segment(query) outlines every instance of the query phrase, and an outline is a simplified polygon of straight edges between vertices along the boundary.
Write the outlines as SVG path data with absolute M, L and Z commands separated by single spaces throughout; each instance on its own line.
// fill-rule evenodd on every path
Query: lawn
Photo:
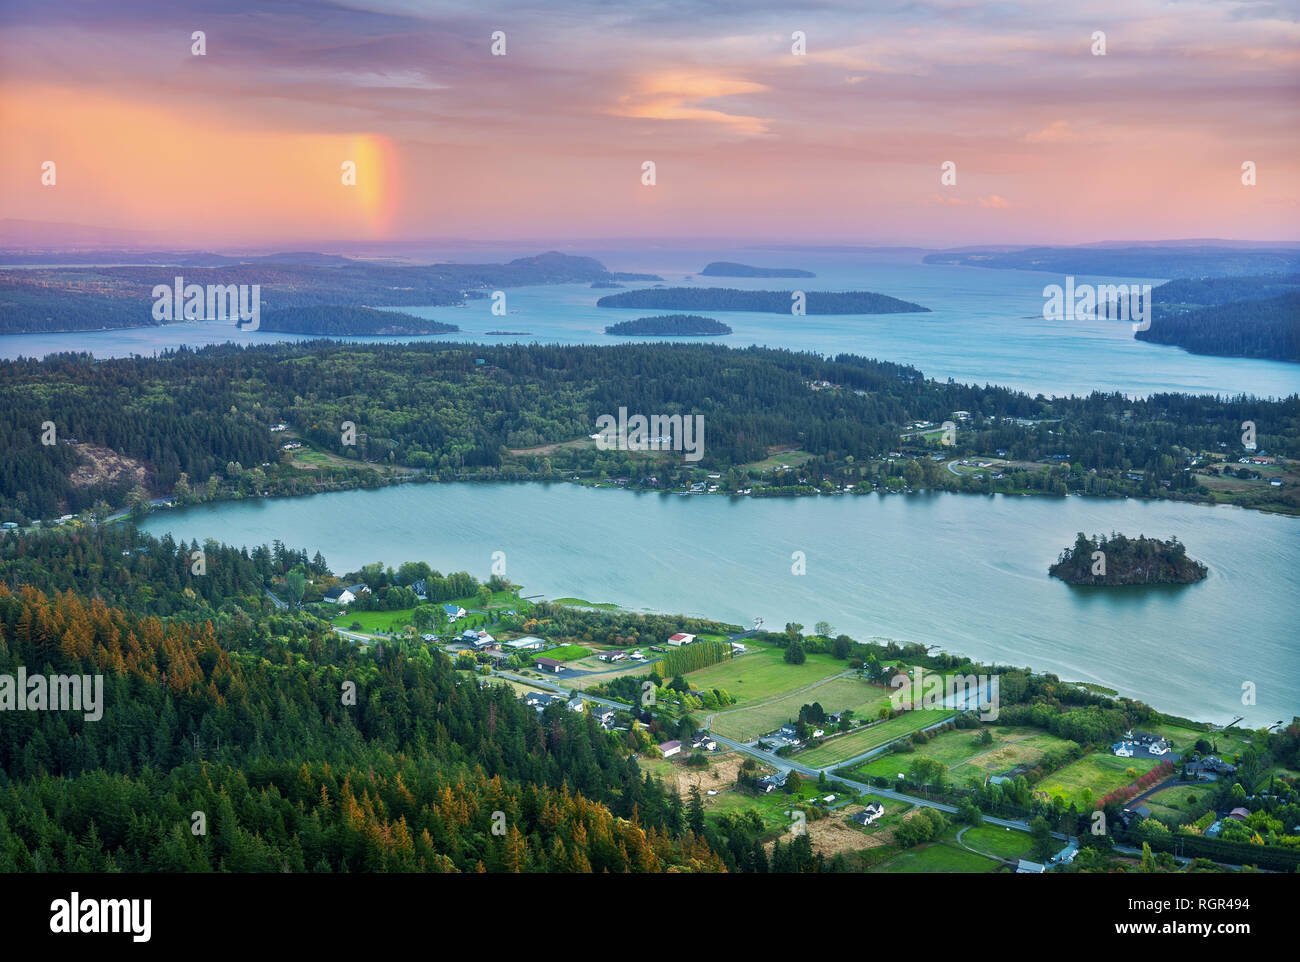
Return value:
M 547 650 L 541 653 L 541 656 L 557 661 L 565 662 L 580 659 L 592 654 L 591 650 L 583 646 L 570 644 Z
M 1123 787 L 1159 764 L 1155 759 L 1119 758 L 1107 753 L 1095 752 L 1067 765 L 1045 778 L 1034 786 L 1034 791 L 1043 793 L 1050 797 L 1061 796 L 1068 806 L 1072 801 L 1082 810 L 1093 806 L 1085 805 L 1083 794 L 1084 789 L 1091 789 L 1094 804 L 1111 791 Z M 1130 768 L 1136 771 L 1137 775 L 1125 774 Z
M 1142 802 L 1150 808 L 1154 816 L 1171 819 L 1181 824 L 1193 821 L 1206 810 L 1208 799 L 1212 796 L 1213 786 L 1205 785 L 1177 786 L 1165 789 L 1149 797 Z M 1194 802 L 1188 801 L 1194 797 Z
M 970 828 L 962 835 L 963 842 L 970 847 L 985 854 L 1011 860 L 1027 857 L 1033 846 L 1032 838 L 1028 833 L 986 824 Z
M 812 767 L 823 768 L 833 766 L 862 753 L 878 747 L 921 728 L 938 723 L 951 716 L 951 712 L 917 710 L 905 713 L 861 730 L 837 736 L 816 747 L 800 753 L 796 756 L 799 762 Z
M 884 873 L 986 873 L 998 867 L 998 862 L 959 848 L 954 842 L 927 843 L 926 845 L 903 852 L 896 858 L 872 870 Z
M 391 631 L 400 631 L 411 622 L 412 608 L 389 611 L 367 611 L 351 610 L 334 618 L 332 624 L 338 627 L 351 630 L 359 630 L 366 633 L 375 633 Z M 360 623 L 361 629 L 352 629 L 353 623 Z
M 685 678 L 697 688 L 718 688 L 726 690 L 742 706 L 778 697 L 815 683 L 847 669 L 847 663 L 836 660 L 827 654 L 809 654 L 803 665 L 786 664 L 783 659 L 784 650 L 772 645 L 760 644 L 742 655 L 690 673 Z
M 332 624 L 348 630 L 354 621 L 363 625 L 360 630 L 369 633 L 400 631 L 410 624 L 414 607 L 387 611 L 365 611 L 349 608 L 347 614 L 339 614 L 332 619 Z M 531 605 L 508 591 L 494 592 L 490 603 L 491 607 L 506 607 L 523 612 Z M 448 626 L 446 632 L 458 634 L 467 628 L 485 626 L 488 618 L 484 615 L 470 613 Z M 468 610 L 479 608 L 481 603 L 477 595 L 445 603 L 455 604 Z M 445 602 L 426 602 L 430 606 L 441 607 Z
M 710 729 L 724 736 L 746 741 L 774 730 L 784 724 L 797 718 L 799 710 L 803 705 L 818 702 L 828 714 L 851 709 L 857 718 L 874 717 L 876 707 L 888 702 L 888 690 L 853 676 L 841 678 L 832 678 L 804 691 L 737 710 L 724 712 L 715 717 Z M 692 673 L 689 680 L 694 681 L 699 673 Z

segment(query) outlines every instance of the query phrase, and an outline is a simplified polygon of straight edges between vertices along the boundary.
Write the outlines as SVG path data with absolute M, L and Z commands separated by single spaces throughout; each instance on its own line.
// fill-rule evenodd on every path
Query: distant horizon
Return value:
M 1253 249 L 1300 247 L 1300 238 L 1274 239 L 1207 237 L 1136 238 L 1128 239 L 1109 237 L 1090 241 L 1068 242 L 1057 240 L 1003 241 L 942 246 L 886 240 L 827 240 L 815 242 L 749 236 L 745 237 L 529 236 L 489 238 L 425 236 L 382 240 L 357 238 L 263 240 L 217 244 L 177 244 L 131 236 L 93 241 L 20 241 L 7 236 L 12 224 L 18 223 L 106 234 L 125 233 L 95 225 L 48 221 L 34 222 L 0 218 L 0 251 L 41 253 L 92 253 L 99 250 L 144 253 L 211 253 L 229 256 L 298 253 L 340 254 L 345 250 L 368 250 L 426 248 L 464 249 L 537 248 L 537 253 L 568 248 L 587 249 L 615 245 L 622 250 L 650 250 L 658 248 L 680 251 L 730 250 L 775 251 L 873 251 L 907 250 L 942 252 L 1038 248 L 1215 247 Z

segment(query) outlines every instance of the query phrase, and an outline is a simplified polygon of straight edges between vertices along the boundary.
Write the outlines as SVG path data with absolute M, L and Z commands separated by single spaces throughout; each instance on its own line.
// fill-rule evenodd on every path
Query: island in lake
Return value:
M 729 326 L 713 319 L 696 315 L 676 314 L 647 317 L 620 322 L 606 327 L 605 334 L 624 336 L 711 336 L 731 334 L 732 330 Z
M 782 268 L 763 268 L 731 262 L 719 262 L 711 262 L 699 273 L 702 276 L 765 278 L 811 278 L 817 276 L 812 272 L 800 269 Z
M 495 330 L 485 332 L 485 335 L 492 336 L 530 336 L 534 332 L 496 330 Z
M 791 314 L 795 291 L 748 291 L 724 288 L 660 288 L 656 287 L 628 291 L 602 297 L 597 302 L 597 307 L 659 309 L 690 311 L 737 311 Z M 808 291 L 805 295 L 804 313 L 809 314 L 874 314 L 916 312 L 929 312 L 929 308 L 877 293 L 856 291 L 844 292 Z
M 429 335 L 460 332 L 458 326 L 399 312 L 352 306 L 318 306 L 287 308 L 268 312 L 260 319 L 259 330 L 289 333 L 342 336 L 374 336 Z
M 1049 568 L 1049 574 L 1070 584 L 1112 586 L 1166 584 L 1189 584 L 1203 580 L 1208 573 L 1205 565 L 1188 557 L 1184 546 L 1175 538 L 1167 542 L 1140 536 L 1134 540 L 1113 532 L 1109 539 L 1095 536 L 1091 539 L 1079 532 L 1073 547 L 1063 551 L 1057 562 Z

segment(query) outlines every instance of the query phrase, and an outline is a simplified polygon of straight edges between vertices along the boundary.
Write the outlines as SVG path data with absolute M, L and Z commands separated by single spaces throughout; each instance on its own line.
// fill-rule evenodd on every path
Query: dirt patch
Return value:
M 707 797 L 706 792 L 711 789 L 721 792 L 734 787 L 744 757 L 736 753 L 731 753 L 710 759 L 710 766 L 705 769 L 694 769 L 674 764 L 670 774 L 666 774 L 664 778 L 665 782 L 675 778 L 675 788 L 685 801 L 688 797 L 692 786 L 698 786 L 702 796 Z
M 70 474 L 70 482 L 77 487 L 87 487 L 100 483 L 117 483 L 125 479 L 149 489 L 153 479 L 152 473 L 143 463 L 120 454 L 109 448 L 85 443 L 73 445 L 77 452 L 85 461 Z
M 820 820 L 806 824 L 813 853 L 823 855 L 828 859 L 839 853 L 850 853 L 893 844 L 893 827 L 880 828 L 869 834 L 864 833 L 859 827 L 847 821 L 848 816 L 862 810 L 862 806 L 848 806 Z M 790 831 L 779 837 L 783 845 L 792 842 L 794 837 Z M 771 855 L 773 844 L 767 844 L 767 855 Z

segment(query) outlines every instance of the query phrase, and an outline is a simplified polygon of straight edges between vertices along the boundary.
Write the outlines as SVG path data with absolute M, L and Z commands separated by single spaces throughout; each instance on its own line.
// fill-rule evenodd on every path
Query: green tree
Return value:
M 1042 816 L 1035 816 L 1029 823 L 1030 833 L 1032 841 L 1032 852 L 1038 861 L 1045 861 L 1056 851 L 1056 843 L 1052 836 L 1049 824 Z
M 294 570 L 287 573 L 285 580 L 285 590 L 289 606 L 296 608 L 301 604 L 305 589 L 306 579 L 301 571 Z
M 802 644 L 799 640 L 794 640 L 786 647 L 783 658 L 786 663 L 797 665 L 806 663 L 806 655 Z

